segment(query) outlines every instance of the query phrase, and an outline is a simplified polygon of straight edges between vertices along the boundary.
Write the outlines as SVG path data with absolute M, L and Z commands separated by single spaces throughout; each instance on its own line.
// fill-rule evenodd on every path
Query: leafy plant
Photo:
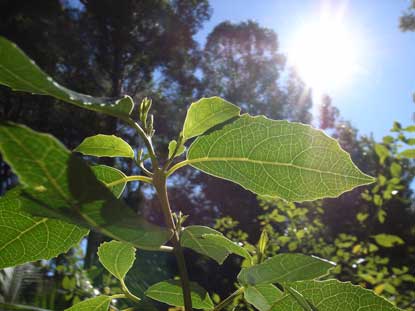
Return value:
M 16 90 L 51 96 L 68 103 L 116 117 L 132 127 L 144 142 L 143 148 L 134 155 L 126 142 L 115 136 L 100 135 L 87 138 L 71 153 L 52 136 L 36 132 L 22 125 L 3 121 L 0 126 L 0 153 L 19 178 L 21 185 L 7 193 L 1 200 L 0 221 L 2 228 L 0 252 L 0 268 L 40 259 L 49 259 L 68 250 L 92 229 L 115 239 L 100 246 L 98 253 L 100 262 L 120 283 L 121 293 L 112 295 L 101 295 L 76 304 L 66 310 L 107 310 L 114 300 L 126 299 L 137 304 L 145 297 L 138 297 L 127 288 L 124 279 L 134 261 L 137 249 L 172 252 L 177 260 L 179 278 L 167 280 L 151 285 L 145 293 L 147 297 L 189 311 L 193 308 L 219 311 L 225 307 L 236 297 L 242 296 L 259 310 L 335 310 L 342 304 L 345 310 L 398 310 L 392 304 L 371 292 L 356 286 L 334 280 L 319 281 L 335 264 L 319 258 L 296 254 L 282 254 L 266 259 L 267 239 L 263 235 L 257 249 L 249 251 L 211 228 L 199 226 L 184 226 L 186 216 L 171 213 L 166 180 L 179 169 L 188 165 L 212 175 L 232 181 L 257 194 L 292 201 L 308 201 L 326 197 L 335 197 L 356 187 L 374 182 L 373 178 L 361 172 L 337 142 L 320 131 L 303 124 L 271 120 L 261 116 L 240 115 L 239 108 L 218 97 L 204 98 L 190 106 L 182 131 L 169 145 L 169 159 L 159 159 L 152 143 L 154 133 L 153 116 L 149 114 L 152 102 L 145 98 L 139 107 L 137 122 L 132 115 L 134 103 L 129 96 L 118 99 L 95 98 L 69 90 L 51 79 L 13 43 L 1 37 L 0 42 L 0 83 Z M 189 280 L 182 248 L 188 248 L 222 263 L 231 253 L 245 257 L 245 263 L 237 278 L 239 289 L 215 306 L 207 292 L 197 284 Z M 136 214 L 119 198 L 126 183 L 133 181 L 148 183 L 154 187 L 161 204 L 166 226 L 162 227 L 151 224 Z M 105 166 L 89 166 L 76 152 L 91 156 L 132 157 L 146 175 L 126 176 L 116 169 Z M 188 148 L 184 161 L 177 159 Z

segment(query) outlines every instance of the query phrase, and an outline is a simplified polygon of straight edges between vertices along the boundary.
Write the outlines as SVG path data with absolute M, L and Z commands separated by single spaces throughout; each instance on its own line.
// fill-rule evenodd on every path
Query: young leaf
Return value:
M 110 296 L 101 295 L 96 297 L 85 300 L 65 310 L 66 311 L 108 311 L 111 301 L 112 300 Z
M 104 183 L 106 185 L 115 181 L 121 180 L 125 180 L 126 176 L 124 173 L 112 167 L 104 165 L 96 165 L 91 167 L 91 168 L 97 179 Z M 118 184 L 110 187 L 109 188 L 115 197 L 119 198 L 123 192 L 125 188 L 126 184 L 126 181 L 123 182 Z
M 120 99 L 108 98 L 95 98 L 91 96 L 72 91 L 60 85 L 39 68 L 26 54 L 13 43 L 0 36 L 0 84 L 6 85 L 14 90 L 28 92 L 40 95 L 48 95 L 83 108 L 100 112 L 115 116 L 128 117 L 132 110 L 134 105 L 133 100 L 128 95 Z
M 339 145 L 335 140 L 329 137 L 320 130 L 316 130 L 307 125 L 285 121 L 275 121 L 262 117 L 252 117 L 248 115 L 244 115 L 220 129 L 199 137 L 190 147 L 187 154 L 187 163 L 209 174 L 232 181 L 257 194 L 274 197 L 279 197 L 289 201 L 306 201 L 326 197 L 336 197 L 346 191 L 358 186 L 372 183 L 374 179 L 360 171 L 353 163 L 350 157 Z
M 238 276 L 238 280 L 243 284 L 254 285 L 259 284 L 281 282 L 289 282 L 293 281 L 313 279 L 327 274 L 328 270 L 333 267 L 332 263 L 323 260 L 316 257 L 307 256 L 300 254 L 279 254 L 269 259 L 258 265 L 242 269 Z
M 104 267 L 113 275 L 118 279 L 122 281 L 127 273 L 131 268 L 135 260 L 136 249 L 130 244 L 112 240 L 112 241 L 103 243 L 99 246 L 98 251 L 99 260 Z
M 155 284 L 148 288 L 145 295 L 155 300 L 174 306 L 182 307 L 184 306 L 184 302 L 181 284 L 179 280 L 167 280 Z M 207 291 L 194 282 L 190 282 L 191 296 L 192 304 L 193 308 L 198 309 L 212 310 L 214 306 L 213 303 Z
M 173 155 L 174 151 L 175 151 L 177 146 L 177 141 L 175 140 L 171 140 L 168 146 L 169 155 L 168 153 L 169 160 Z M 177 153 L 176 151 L 175 157 L 177 157 L 184 153 L 184 152 L 186 148 L 184 145 L 180 145 L 178 148 Z
M 307 302 L 312 306 L 311 310 L 326 311 L 338 311 L 336 310 L 349 311 L 361 310 L 370 311 L 398 311 L 399 309 L 394 306 L 385 299 L 376 295 L 373 292 L 350 283 L 344 283 L 336 280 L 320 281 L 308 280 L 310 281 L 300 281 L 288 285 L 302 295 Z M 273 305 L 271 311 L 302 311 L 303 309 L 295 298 L 291 295 L 287 294 Z
M 134 158 L 134 152 L 130 145 L 121 138 L 113 135 L 107 135 L 100 134 L 85 138 L 82 142 L 74 151 L 79 152 L 85 155 L 88 155 L 100 157 L 121 157 Z
M 26 199 L 21 196 L 21 188 L 19 187 L 7 192 L 6 195 L 0 198 L 0 226 L 1 230 L 0 239 L 0 269 L 42 259 L 49 259 L 68 251 L 70 247 L 77 245 L 80 241 L 88 232 L 88 230 L 59 220 L 32 216 L 22 208 Z
M 184 124 L 183 131 L 183 135 L 185 140 L 201 135 L 211 128 L 234 117 L 239 116 L 240 108 L 219 97 L 211 97 L 209 98 L 203 98 L 196 102 L 191 104 L 188 110 Z
M 398 245 L 404 244 L 404 242 L 399 236 L 388 234 L 376 234 L 378 235 L 374 235 L 373 237 L 378 245 L 388 248 Z
M 28 203 L 33 202 L 32 208 L 28 208 L 32 215 L 53 218 L 58 218 L 73 223 L 98 230 L 115 239 L 131 243 L 136 246 L 146 249 L 154 249 L 165 243 L 171 236 L 171 232 L 166 229 L 150 224 L 136 214 L 121 201 L 116 199 L 108 188 L 96 178 L 91 169 L 80 159 L 69 153 L 67 149 L 51 136 L 35 132 L 26 127 L 10 123 L 0 123 L 0 130 L 0 150 L 5 160 L 18 176 L 21 183 L 25 186 L 24 193 Z
M 222 264 L 229 254 L 234 253 L 249 259 L 251 258 L 248 252 L 225 237 L 219 232 L 208 227 L 202 226 L 189 226 L 184 229 L 181 234 L 180 241 L 181 245 L 184 247 L 190 248 L 201 254 L 209 257 Z
M 244 291 L 244 296 L 245 300 L 256 308 L 261 311 L 268 311 L 275 302 L 283 296 L 283 294 L 278 288 L 271 284 L 258 284 L 258 285 L 246 287 Z

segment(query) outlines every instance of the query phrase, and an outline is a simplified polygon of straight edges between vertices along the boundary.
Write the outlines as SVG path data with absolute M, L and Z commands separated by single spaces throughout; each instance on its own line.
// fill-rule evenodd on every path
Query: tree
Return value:
M 402 31 L 415 31 L 415 1 L 412 0 L 412 2 L 405 13 L 400 17 L 400 27 Z

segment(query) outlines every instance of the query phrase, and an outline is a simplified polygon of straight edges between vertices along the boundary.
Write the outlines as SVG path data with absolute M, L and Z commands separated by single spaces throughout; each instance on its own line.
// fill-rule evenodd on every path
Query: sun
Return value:
M 292 36 L 292 41 L 287 56 L 289 64 L 296 68 L 302 78 L 308 86 L 312 88 L 314 95 L 318 95 L 335 90 L 351 80 L 358 69 L 357 60 L 357 50 L 356 37 L 341 21 L 341 19 L 331 18 L 326 16 L 315 22 L 308 23 L 304 25 Z

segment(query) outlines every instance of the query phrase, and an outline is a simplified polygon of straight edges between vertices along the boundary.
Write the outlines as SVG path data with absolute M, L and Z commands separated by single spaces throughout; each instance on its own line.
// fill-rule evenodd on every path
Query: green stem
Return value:
M 190 283 L 186 266 L 185 260 L 179 238 L 179 233 L 176 228 L 171 211 L 170 205 L 167 192 L 166 179 L 166 173 L 161 170 L 157 170 L 153 178 L 153 183 L 156 189 L 161 205 L 166 224 L 174 233 L 171 241 L 172 241 L 174 249 L 174 253 L 177 261 L 180 278 L 183 294 L 185 311 L 192 311 L 192 305 L 191 296 Z
M 146 147 L 150 156 L 152 162 L 153 170 L 157 169 L 158 167 L 158 161 L 150 138 L 141 127 L 139 124 L 130 118 L 125 118 L 124 121 L 134 128 L 143 140 Z
M 128 176 L 106 184 L 107 187 L 112 187 L 125 182 L 138 181 L 146 182 L 147 183 L 152 184 L 152 178 L 140 175 L 134 175 L 132 176 Z
M 174 173 L 177 170 L 191 163 L 190 162 L 189 160 L 184 160 L 184 161 L 177 163 L 170 168 L 167 172 L 167 174 L 166 172 L 167 177 Z
M 110 298 L 113 299 L 122 299 L 129 298 L 124 294 L 113 294 L 115 295 L 111 295 Z
M 124 293 L 126 297 L 135 302 L 140 302 L 141 300 L 140 298 L 131 293 L 127 287 L 124 282 L 124 280 L 120 280 L 121 288 Z
M 243 293 L 244 289 L 244 287 L 241 287 L 233 293 L 218 304 L 213 310 L 214 311 L 218 311 L 222 309 L 232 302 L 234 298 Z

